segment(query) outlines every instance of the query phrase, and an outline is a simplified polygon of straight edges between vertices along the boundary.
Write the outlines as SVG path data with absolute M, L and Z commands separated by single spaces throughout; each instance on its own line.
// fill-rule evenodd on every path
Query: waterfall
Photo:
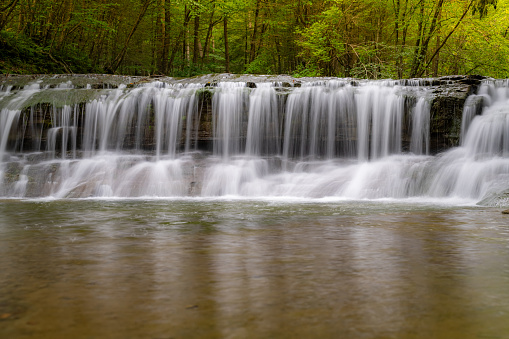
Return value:
M 62 108 L 53 107 L 50 120 L 53 127 L 49 128 L 47 132 L 48 135 L 47 150 L 53 159 L 55 157 L 57 146 L 57 138 L 59 138 L 60 144 L 60 153 L 63 160 L 67 157 L 67 151 L 71 152 L 70 157 L 76 158 L 76 138 L 78 115 L 78 106 L 73 107 L 66 105 Z M 68 146 L 70 140 L 72 144 L 71 149 L 68 149 L 69 145 Z M 33 112 L 31 115 L 33 121 Z
M 32 84 L 24 86 L 23 90 L 17 95 L 13 95 L 12 90 L 12 86 L 7 86 L 0 97 L 0 178 L 0 183 L 4 181 L 5 175 L 5 165 L 9 160 L 8 146 L 10 137 L 19 119 L 24 103 L 30 99 L 35 94 L 40 91 L 40 84 L 36 82 Z M 0 194 L 5 192 L 3 185 L 0 188 Z
M 6 197 L 39 197 L 50 196 L 58 198 L 109 197 L 165 197 L 212 196 L 361 199 L 432 199 L 455 198 L 476 202 L 492 192 L 508 188 L 509 169 L 509 86 L 506 81 L 484 80 L 476 94 L 469 96 L 464 105 L 461 127 L 460 146 L 438 155 L 431 155 L 431 103 L 433 99 L 433 87 L 425 81 L 366 81 L 347 79 L 325 79 L 305 82 L 296 87 L 280 82 L 220 81 L 216 83 L 154 81 L 131 87 L 123 85 L 113 88 L 93 89 L 91 85 L 77 87 L 68 81 L 49 86 L 38 81 L 20 88 L 2 85 L 0 93 L 0 194 Z
M 355 94 L 354 88 L 346 83 L 335 83 L 331 86 L 324 86 L 316 83 L 312 83 L 295 90 L 288 97 L 286 108 L 286 119 L 284 131 L 283 158 L 288 159 L 298 158 L 302 160 L 309 158 L 313 159 L 322 157 L 331 159 L 341 153 L 345 156 L 351 156 L 355 153 L 354 139 L 356 115 Z
M 467 98 L 465 103 L 462 116 L 461 133 L 460 135 L 461 139 L 460 144 L 464 145 L 464 137 L 466 136 L 471 123 L 475 116 L 480 114 L 482 110 L 482 104 L 484 100 L 489 100 L 489 97 L 484 97 L 480 95 L 472 95 Z
M 191 150 L 191 136 L 196 112 L 196 93 L 203 85 L 190 84 L 186 86 L 168 86 L 162 83 L 156 82 L 128 91 L 123 85 L 117 89 L 103 91 L 99 97 L 86 104 L 82 138 L 83 150 L 89 157 L 99 152 L 114 151 L 119 152 L 126 149 L 133 149 L 139 151 L 147 147 L 153 149 L 157 157 L 166 156 L 175 157 L 180 148 L 180 143 L 183 129 L 188 130 L 188 137 L 185 144 L 186 149 Z
M 421 97 L 412 111 L 412 134 L 410 147 L 410 151 L 417 155 L 425 154 L 429 154 L 430 122 L 430 115 L 429 117 L 430 110 L 429 103 L 426 97 Z
M 401 143 L 405 98 L 400 92 L 401 88 L 394 83 L 385 85 L 377 83 L 367 82 L 354 87 L 347 82 L 336 82 L 334 86 L 321 86 L 314 83 L 296 90 L 289 95 L 286 113 L 285 135 L 283 157 L 288 158 L 326 158 L 331 159 L 339 156 L 356 157 L 361 161 L 383 157 L 401 152 Z
M 492 92 L 493 94 L 490 99 L 492 103 L 483 110 L 482 115 L 476 116 L 470 121 L 463 137 L 463 145 L 467 150 L 470 155 L 475 157 L 484 156 L 492 157 L 495 156 L 507 156 L 509 152 L 509 87 L 505 86 L 497 86 L 493 83 L 485 83 L 481 89 L 481 92 Z
M 269 154 L 276 155 L 280 154 L 280 137 L 279 108 L 275 89 L 271 83 L 261 83 L 257 88 L 253 90 L 249 97 L 248 128 L 247 126 L 246 154 L 254 156 L 265 155 Z
M 246 118 L 245 114 L 248 98 L 248 91 L 245 83 L 239 82 L 220 82 L 211 102 L 212 104 L 214 142 L 214 154 L 224 157 L 226 159 L 233 155 L 239 154 L 245 143 L 245 135 L 244 126 L 246 122 Z
M 509 188 L 509 137 L 509 87 L 507 82 L 487 81 L 482 84 L 478 94 L 470 97 L 464 109 L 463 116 L 466 121 L 462 126 L 462 145 L 438 158 L 434 165 L 435 171 L 429 192 L 432 196 L 449 196 L 468 197 L 474 199 L 480 199 L 494 192 L 501 191 Z M 479 97 L 482 97 L 485 105 L 480 114 L 475 115 L 479 108 L 471 105 L 479 105 Z

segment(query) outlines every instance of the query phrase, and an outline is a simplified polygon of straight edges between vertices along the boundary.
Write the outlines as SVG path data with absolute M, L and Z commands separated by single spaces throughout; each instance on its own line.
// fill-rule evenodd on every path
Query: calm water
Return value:
M 23 201 L 9 200 L 0 201 L 0 338 L 480 338 L 509 338 L 509 217 L 501 214 L 500 209 L 371 202 L 284 202 L 191 199 L 174 201 L 90 200 Z

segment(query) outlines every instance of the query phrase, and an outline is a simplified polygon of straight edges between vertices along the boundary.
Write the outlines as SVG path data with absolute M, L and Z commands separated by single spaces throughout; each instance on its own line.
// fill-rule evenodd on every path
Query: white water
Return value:
M 40 90 L 40 86 L 38 82 L 25 86 L 23 90 L 19 94 L 10 99 L 12 87 L 7 87 L 0 97 L 0 103 L 4 104 L 0 112 L 0 183 L 4 181 L 5 171 L 5 162 L 9 162 L 10 158 L 7 150 L 8 139 L 14 126 L 15 127 L 18 121 L 23 105 L 29 98 Z M 19 180 L 24 180 L 21 175 Z
M 45 197 L 68 198 L 109 197 L 182 197 L 188 196 L 305 199 L 415 199 L 433 201 L 440 199 L 474 203 L 489 194 L 509 188 L 509 87 L 506 83 L 484 82 L 477 95 L 467 99 L 462 127 L 461 146 L 438 156 L 430 156 L 430 103 L 428 88 L 421 86 L 403 86 L 396 81 L 351 83 L 345 79 L 303 84 L 301 88 L 281 88 L 279 84 L 263 83 L 252 89 L 239 82 L 226 82 L 207 88 L 212 94 L 209 122 L 212 151 L 197 151 L 200 122 L 207 120 L 198 95 L 204 85 L 172 85 L 156 82 L 132 89 L 122 88 L 98 91 L 96 97 L 84 105 L 53 106 L 45 115 L 52 127 L 44 128 L 36 115 L 37 106 L 27 109 L 22 104 L 41 88 L 37 84 L 18 91 L 5 90 L 0 97 L 0 155 L 2 159 L 0 193 L 7 197 Z M 30 135 L 32 152 L 22 152 L 26 135 Z M 68 83 L 51 90 L 76 91 Z M 482 115 L 476 115 L 480 98 L 484 106 Z M 404 149 L 405 139 L 409 148 Z

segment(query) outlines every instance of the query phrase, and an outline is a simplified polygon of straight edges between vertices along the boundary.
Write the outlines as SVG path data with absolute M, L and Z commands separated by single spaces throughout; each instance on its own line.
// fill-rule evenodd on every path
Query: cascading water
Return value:
M 11 86 L 7 87 L 0 97 L 1 102 L 7 101 L 1 109 L 0 114 L 0 182 L 4 182 L 5 172 L 5 163 L 10 161 L 9 154 L 6 152 L 12 127 L 17 124 L 24 103 L 32 96 L 40 90 L 40 86 L 37 82 L 33 84 L 25 86 L 21 92 L 9 101 L 9 97 L 13 94 L 11 92 L 12 88 Z
M 412 135 L 411 139 L 410 150 L 412 153 L 420 155 L 429 153 L 430 133 L 430 115 L 429 117 L 430 109 L 428 99 L 421 97 L 412 111 L 412 117 L 411 115 L 412 125 Z
M 112 89 L 92 89 L 90 85 L 77 88 L 67 82 L 51 87 L 35 83 L 18 90 L 3 86 L 0 98 L 0 139 L 1 173 L 0 194 L 6 197 L 50 197 L 65 198 L 104 197 L 154 197 L 221 196 L 359 199 L 456 198 L 476 202 L 491 192 L 506 189 L 509 176 L 509 87 L 506 82 L 485 81 L 476 95 L 470 96 L 465 104 L 460 147 L 435 156 L 430 155 L 430 114 L 432 95 L 431 87 L 416 81 L 359 81 L 340 79 L 305 82 L 298 88 L 274 82 L 220 82 L 215 85 L 153 82 L 132 88 L 122 85 Z M 66 99 L 62 104 L 38 99 L 57 94 L 80 97 L 74 102 Z
M 434 165 L 436 171 L 429 190 L 430 194 L 436 196 L 449 196 L 466 197 L 474 199 L 479 199 L 489 194 L 503 191 L 509 188 L 509 87 L 507 81 L 490 81 L 482 84 L 478 96 L 473 96 L 464 108 L 462 131 L 462 142 L 461 146 L 446 153 L 438 159 Z M 475 115 L 471 112 L 479 109 L 473 104 L 480 105 L 479 97 L 483 98 L 484 104 L 481 115 Z

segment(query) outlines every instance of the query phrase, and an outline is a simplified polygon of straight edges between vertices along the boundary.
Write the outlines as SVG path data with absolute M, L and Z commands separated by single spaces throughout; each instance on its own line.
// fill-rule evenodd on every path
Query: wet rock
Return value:
M 509 207 L 509 189 L 506 190 L 492 193 L 487 196 L 479 202 L 476 204 L 481 206 L 498 207 Z
M 469 95 L 474 94 L 484 77 L 478 76 L 451 76 L 439 78 L 435 81 L 441 85 L 435 86 L 432 92 L 430 131 L 430 149 L 432 154 L 438 153 L 459 145 L 460 137 L 463 108 L 466 100 Z
M 79 111 L 83 112 L 86 104 L 104 94 L 104 89 L 118 87 L 123 84 L 128 88 L 133 88 L 155 80 L 170 84 L 201 83 L 204 87 L 199 94 L 198 135 L 193 135 L 191 140 L 203 150 L 210 150 L 213 141 L 212 102 L 212 94 L 220 81 L 239 81 L 246 82 L 248 88 L 256 88 L 259 82 L 273 82 L 279 84 L 278 93 L 280 100 L 285 101 L 287 95 L 307 81 L 323 81 L 332 80 L 336 78 L 294 78 L 288 75 L 252 75 L 210 74 L 191 78 L 175 78 L 159 76 L 155 79 L 148 77 L 97 75 L 52 75 L 30 76 L 0 76 L 0 86 L 10 85 L 19 88 L 38 80 L 42 88 L 54 86 L 65 83 L 77 90 L 65 91 L 40 91 L 24 103 L 25 108 L 19 119 L 20 133 L 13 133 L 13 138 L 23 132 L 24 141 L 9 138 L 9 147 L 20 141 L 23 146 L 23 151 L 31 151 L 30 146 L 38 143 L 43 150 L 47 143 L 45 131 L 41 135 L 32 133 L 30 129 L 23 130 L 22 122 L 33 117 L 34 131 L 39 131 L 41 126 L 46 130 L 52 127 L 51 113 L 53 108 L 80 103 Z M 447 77 L 424 79 L 407 79 L 398 81 L 402 86 L 424 86 L 431 87 L 430 152 L 435 155 L 459 144 L 463 107 L 468 96 L 476 91 L 484 77 L 480 76 L 447 76 Z M 150 150 L 154 148 L 154 138 L 145 138 L 140 148 Z M 127 135 L 123 144 L 127 147 L 135 144 L 135 135 Z M 358 79 L 349 79 L 348 83 L 353 87 L 360 86 L 364 80 Z M 81 136 L 82 119 L 76 132 Z M 408 144 L 409 140 L 403 140 L 404 145 Z

